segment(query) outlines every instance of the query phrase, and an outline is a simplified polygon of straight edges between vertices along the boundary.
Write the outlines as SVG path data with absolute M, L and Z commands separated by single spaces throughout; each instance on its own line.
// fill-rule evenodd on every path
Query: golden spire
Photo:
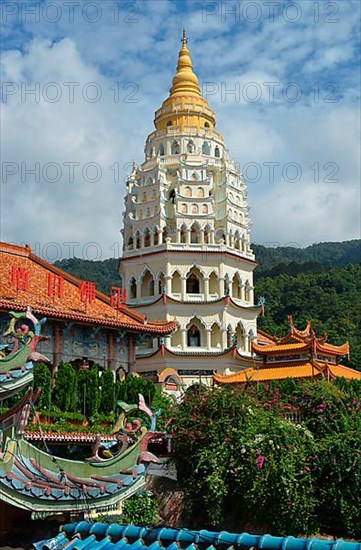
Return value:
M 194 95 L 201 96 L 201 92 L 198 83 L 198 79 L 193 70 L 191 58 L 187 45 L 186 31 L 183 29 L 182 41 L 182 46 L 179 53 L 178 60 L 177 71 L 172 82 L 172 87 L 170 90 L 170 97 L 177 95 Z

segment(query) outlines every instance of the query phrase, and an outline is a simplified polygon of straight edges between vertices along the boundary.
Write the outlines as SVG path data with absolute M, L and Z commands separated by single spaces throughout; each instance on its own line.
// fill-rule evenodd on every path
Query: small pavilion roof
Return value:
M 292 316 L 288 316 L 289 328 L 289 332 L 281 338 L 277 338 L 257 330 L 257 341 L 252 342 L 252 351 L 259 355 L 263 356 L 279 354 L 285 353 L 292 354 L 292 352 L 298 353 L 313 349 L 314 351 L 334 356 L 344 356 L 349 354 L 349 343 L 347 342 L 341 345 L 332 345 L 327 342 L 327 333 L 321 337 L 317 337 L 314 330 L 311 329 L 311 323 L 309 320 L 304 330 L 298 330 L 293 323 Z

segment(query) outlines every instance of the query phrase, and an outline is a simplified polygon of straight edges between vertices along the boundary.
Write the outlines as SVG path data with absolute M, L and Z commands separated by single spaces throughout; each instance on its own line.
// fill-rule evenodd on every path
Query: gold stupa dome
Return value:
M 197 77 L 193 70 L 192 62 L 187 44 L 187 40 L 185 30 L 183 30 L 182 45 L 178 57 L 178 61 L 176 73 L 172 81 L 169 96 L 163 103 L 161 107 L 156 113 L 154 122 L 157 130 L 161 130 L 168 127 L 174 126 L 180 128 L 205 128 L 213 129 L 216 123 L 214 113 L 206 101 L 202 96 Z
M 193 71 L 193 68 L 189 50 L 188 51 L 185 29 L 183 30 L 182 45 L 178 59 L 177 71 L 172 82 L 172 87 L 170 90 L 170 97 L 174 97 L 176 95 L 192 95 L 201 96 L 201 92 L 198 83 L 198 79 L 196 75 Z

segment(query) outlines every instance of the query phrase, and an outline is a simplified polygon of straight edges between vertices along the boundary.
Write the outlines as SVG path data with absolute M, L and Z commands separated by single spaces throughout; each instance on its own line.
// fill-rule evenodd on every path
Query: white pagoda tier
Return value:
M 251 342 L 257 335 L 256 321 L 262 306 L 254 306 L 253 273 L 256 263 L 250 245 L 250 223 L 246 186 L 234 161 L 230 159 L 221 133 L 215 130 L 215 114 L 202 96 L 192 65 L 184 33 L 177 70 L 169 96 L 155 114 L 155 131 L 148 136 L 145 147 L 145 161 L 140 166 L 134 165 L 127 182 L 123 235 L 123 254 L 118 269 L 127 292 L 127 304 L 152 320 L 160 319 L 177 320 L 180 328 L 170 336 L 160 339 L 139 341 L 137 351 L 137 371 L 164 383 L 168 389 L 178 391 L 178 386 L 186 387 L 194 383 L 210 384 L 213 371 L 224 374 L 252 366 Z

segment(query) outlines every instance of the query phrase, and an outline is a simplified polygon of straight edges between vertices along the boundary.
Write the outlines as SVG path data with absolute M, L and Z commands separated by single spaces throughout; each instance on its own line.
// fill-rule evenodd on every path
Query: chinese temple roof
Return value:
M 177 328 L 177 324 L 173 322 L 161 321 L 149 321 L 142 315 L 130 309 L 123 302 L 116 307 L 112 307 L 110 298 L 102 293 L 96 290 L 94 284 L 82 281 L 74 277 L 32 253 L 29 246 L 23 247 L 5 243 L 0 243 L 0 308 L 7 311 L 19 311 L 26 310 L 29 305 L 35 314 L 45 315 L 49 318 L 89 323 L 114 328 L 145 333 L 168 334 Z
M 252 342 L 252 351 L 257 354 L 265 357 L 272 355 L 285 353 L 292 354 L 292 352 L 299 353 L 303 351 L 312 350 L 317 353 L 317 352 L 338 357 L 348 355 L 349 353 L 349 343 L 347 342 L 339 346 L 333 345 L 326 342 L 327 338 L 327 333 L 321 337 L 317 337 L 315 333 L 311 328 L 311 323 L 309 320 L 304 330 L 299 330 L 295 327 L 291 316 L 288 317 L 289 327 L 289 332 L 283 338 L 277 338 L 269 335 L 261 331 L 258 331 L 256 342 Z
M 188 550 L 197 550 L 201 549 L 218 550 L 261 548 L 281 550 L 287 547 L 287 550 L 337 550 L 361 550 L 361 543 L 355 542 L 346 542 L 341 539 L 337 540 L 304 539 L 292 537 L 276 537 L 269 535 L 255 535 L 246 533 L 238 534 L 228 533 L 227 531 L 213 532 L 204 530 L 198 531 L 192 531 L 185 529 L 139 527 L 132 525 L 125 526 L 116 524 L 91 523 L 83 521 L 79 523 L 68 524 L 60 528 L 60 532 L 55 538 L 33 544 L 36 550 L 56 549 L 61 550 L 67 548 L 85 548 L 89 550 L 100 548 L 107 550 L 121 548 L 125 550 L 174 550 L 181 548 Z
M 322 363 L 315 361 L 307 361 L 293 362 L 286 363 L 279 363 L 273 366 L 262 365 L 258 368 L 253 368 L 245 369 L 236 373 L 228 375 L 222 375 L 214 374 L 213 378 L 216 383 L 221 385 L 228 384 L 234 384 L 250 382 L 266 382 L 274 380 L 283 380 L 289 378 L 297 379 L 326 377 L 330 379 L 337 377 L 345 377 L 347 380 L 352 379 L 361 379 L 361 372 L 352 369 L 341 365 Z

